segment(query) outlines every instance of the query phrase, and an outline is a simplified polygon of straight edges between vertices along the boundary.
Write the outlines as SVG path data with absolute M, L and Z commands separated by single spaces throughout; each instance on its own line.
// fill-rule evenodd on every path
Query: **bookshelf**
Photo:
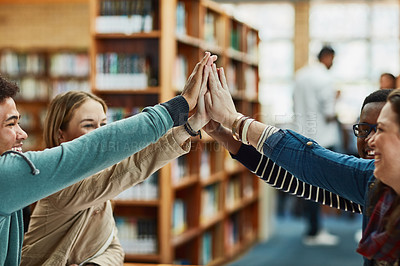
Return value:
M 42 136 L 43 122 L 46 115 L 48 103 L 56 94 L 71 90 L 79 90 L 90 91 L 89 76 L 89 56 L 87 50 L 83 49 L 56 49 L 40 48 L 32 49 L 0 48 L 0 73 L 8 79 L 17 83 L 20 88 L 20 92 L 17 96 L 16 101 L 21 117 L 21 127 L 28 133 L 29 137 L 24 143 L 23 150 L 40 150 L 45 148 Z
M 187 78 L 197 62 L 203 57 L 205 50 L 218 55 L 217 65 L 225 67 L 236 106 L 243 113 L 257 118 L 260 110 L 258 100 L 258 31 L 228 14 L 216 2 L 204 0 L 90 0 L 90 82 L 92 91 L 104 99 L 110 107 L 112 121 L 133 115 L 146 106 L 165 101 L 180 93 Z M 125 262 L 222 265 L 232 260 L 258 241 L 259 180 L 232 159 L 225 149 L 206 135 L 202 140 L 193 138 L 191 152 L 175 160 L 137 187 L 124 192 L 116 199 L 114 212 L 122 244 L 126 253 Z

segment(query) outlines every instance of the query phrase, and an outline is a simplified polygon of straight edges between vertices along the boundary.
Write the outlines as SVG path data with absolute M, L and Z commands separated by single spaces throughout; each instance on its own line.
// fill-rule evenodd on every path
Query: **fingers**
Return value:
M 229 91 L 229 89 L 226 78 L 223 67 L 222 67 L 218 69 L 219 78 L 220 82 L 221 80 L 222 86 L 224 89 Z
M 217 71 L 216 64 L 213 64 L 212 67 L 212 73 L 214 76 L 214 78 L 217 83 L 217 85 L 220 85 L 218 84 L 219 82 L 220 84 L 219 79 Z
M 197 70 L 202 70 L 202 69 L 206 64 L 206 62 L 207 64 L 209 59 L 211 55 L 211 53 L 209 52 L 205 52 L 205 54 L 201 61 L 197 63 L 192 73 L 199 71 Z
M 206 65 L 204 69 L 204 73 L 203 75 L 202 82 L 200 90 L 200 96 L 204 96 L 204 95 L 207 91 L 207 84 L 208 80 L 211 67 L 208 65 Z
M 217 93 L 218 89 L 218 85 L 215 75 L 214 71 L 215 65 L 213 65 L 211 70 L 210 70 L 208 78 L 209 90 L 213 93 Z
M 210 56 L 206 64 L 206 65 L 210 66 L 217 60 L 218 56 L 217 55 L 214 55 Z

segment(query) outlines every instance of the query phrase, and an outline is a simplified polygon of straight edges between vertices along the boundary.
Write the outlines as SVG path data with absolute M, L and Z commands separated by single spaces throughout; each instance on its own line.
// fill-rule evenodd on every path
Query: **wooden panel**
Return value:
M 8 47 L 17 48 L 63 48 L 88 48 L 90 43 L 89 26 L 89 3 L 72 1 L 74 3 L 60 3 L 56 5 L 47 3 L 41 4 L 1 4 L 0 9 L 0 48 Z

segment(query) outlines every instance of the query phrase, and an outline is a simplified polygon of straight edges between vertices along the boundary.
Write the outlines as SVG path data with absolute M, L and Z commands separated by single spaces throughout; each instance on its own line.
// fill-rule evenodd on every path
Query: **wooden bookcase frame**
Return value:
M 238 109 L 242 113 L 256 117 L 260 110 L 258 100 L 258 64 L 256 51 L 259 42 L 258 31 L 226 13 L 218 4 L 209 0 L 151 0 L 153 11 L 153 30 L 147 32 L 127 33 L 97 33 L 96 20 L 100 13 L 100 0 L 90 0 L 90 22 L 91 42 L 90 47 L 92 92 L 104 98 L 109 106 L 122 106 L 130 109 L 136 105 L 143 106 L 151 105 L 168 100 L 179 93 L 174 85 L 174 63 L 178 55 L 182 55 L 186 60 L 187 75 L 191 72 L 195 65 L 202 57 L 206 50 L 218 55 L 217 65 L 225 68 L 233 62 L 238 69 L 236 79 L 238 92 L 233 96 Z M 225 161 L 232 160 L 224 149 L 206 136 L 203 140 L 193 139 L 192 150 L 188 155 L 189 175 L 176 182 L 171 178 L 172 165 L 168 165 L 159 170 L 159 199 L 151 202 L 141 201 L 115 202 L 116 213 L 124 215 L 153 215 L 157 221 L 157 240 L 158 252 L 154 254 L 126 254 L 126 262 L 178 263 L 180 258 L 192 264 L 220 265 L 230 261 L 258 241 L 259 180 L 242 166 L 236 163 L 232 170 Z M 98 53 L 130 53 L 143 54 L 151 58 L 150 75 L 155 80 L 154 84 L 140 90 L 134 89 L 119 89 L 99 90 L 96 86 L 96 58 Z M 186 230 L 178 235 L 172 235 L 172 210 L 175 197 L 183 200 L 186 204 Z M 202 217 L 205 189 L 214 187 L 218 208 L 212 217 Z M 185 14 L 186 34 L 176 34 L 177 8 L 178 2 L 183 3 Z M 231 178 L 236 178 L 236 189 L 240 190 L 234 204 L 229 208 L 225 206 L 226 195 Z M 210 154 L 208 158 L 210 176 L 205 179 L 200 176 L 202 154 L 208 150 Z M 231 42 L 232 27 L 237 30 L 238 46 L 233 49 Z M 246 83 L 254 84 L 252 89 L 256 94 L 251 97 L 246 96 Z M 253 47 L 248 47 L 246 39 L 249 32 L 253 34 Z M 249 69 L 254 77 L 246 82 L 244 73 Z M 250 184 L 251 196 L 245 197 L 244 188 L 249 189 Z M 203 248 L 212 250 L 211 255 L 202 253 Z M 211 248 L 205 243 L 211 236 Z M 226 234 L 235 230 L 235 237 Z M 227 238 L 236 239 L 233 245 Z M 252 49 L 252 54 L 247 53 Z M 209 42 L 206 38 L 214 41 Z

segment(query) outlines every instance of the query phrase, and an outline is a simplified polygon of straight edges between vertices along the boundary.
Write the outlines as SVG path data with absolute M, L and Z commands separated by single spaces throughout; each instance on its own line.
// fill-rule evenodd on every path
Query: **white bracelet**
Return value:
M 245 123 L 243 127 L 242 136 L 242 143 L 246 144 L 247 146 L 249 143 L 247 139 L 247 135 L 250 124 L 256 120 L 253 119 L 249 119 L 245 121 Z

